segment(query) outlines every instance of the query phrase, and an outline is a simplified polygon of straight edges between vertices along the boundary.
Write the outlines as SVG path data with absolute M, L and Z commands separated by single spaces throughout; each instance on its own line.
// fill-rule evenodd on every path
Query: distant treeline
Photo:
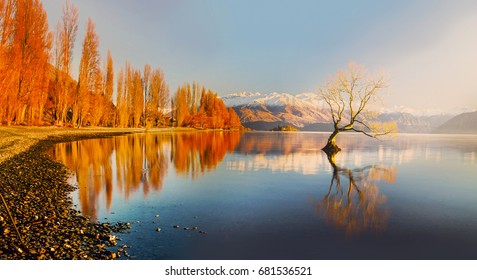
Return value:
M 284 126 L 278 126 L 272 129 L 271 131 L 300 131 L 297 128 L 291 125 L 286 125 Z
M 171 101 L 168 85 L 160 68 L 152 68 L 148 63 L 141 69 L 135 68 L 128 62 L 119 70 L 115 85 L 115 77 L 112 54 L 109 50 L 103 64 L 99 51 L 99 40 L 93 20 L 89 17 L 82 47 L 81 58 L 77 80 L 71 77 L 71 67 L 78 28 L 79 13 L 76 7 L 67 1 L 63 6 L 63 14 L 54 31 L 49 30 L 47 14 L 40 0 L 0 0 L 0 125 L 50 125 L 79 127 L 84 126 L 137 127 L 160 127 L 173 125 L 206 128 L 242 128 L 239 119 L 233 110 L 227 110 L 223 102 L 211 91 L 194 83 L 191 91 L 189 83 L 179 88 Z

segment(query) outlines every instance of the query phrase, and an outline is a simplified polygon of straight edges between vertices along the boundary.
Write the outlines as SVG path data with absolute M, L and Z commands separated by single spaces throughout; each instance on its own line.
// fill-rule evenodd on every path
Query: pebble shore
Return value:
M 0 259 L 30 259 L 34 260 L 49 259 L 114 259 L 127 254 L 125 245 L 120 244 L 114 233 L 128 231 L 130 227 L 130 223 L 118 223 L 114 224 L 93 222 L 87 217 L 82 216 L 80 212 L 74 209 L 72 199 L 68 196 L 75 189 L 67 181 L 69 171 L 62 164 L 51 159 L 45 152 L 56 143 L 91 138 L 108 137 L 133 132 L 135 131 L 116 131 L 112 130 L 94 131 L 63 130 L 58 134 L 55 129 L 51 129 L 46 132 L 41 129 L 37 130 L 8 129 L 0 128 L 0 136 L 10 135 L 12 141 L 0 140 L 0 222 Z M 37 137 L 32 135 L 42 135 Z

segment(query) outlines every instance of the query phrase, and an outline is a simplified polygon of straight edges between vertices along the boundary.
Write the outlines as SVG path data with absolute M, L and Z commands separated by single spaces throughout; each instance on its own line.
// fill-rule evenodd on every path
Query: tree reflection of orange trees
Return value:
M 323 213 L 326 223 L 344 231 L 347 236 L 357 235 L 367 230 L 371 230 L 377 232 L 381 232 L 385 229 L 389 213 L 388 209 L 384 208 L 387 197 L 381 193 L 376 184 L 378 181 L 395 182 L 396 174 L 395 168 L 391 168 L 374 165 L 367 166 L 363 168 L 350 169 L 339 167 L 335 164 L 334 155 L 328 155 L 329 161 L 333 169 L 333 173 L 328 193 L 323 198 L 317 206 L 318 212 Z M 344 186 L 343 177 L 346 181 L 346 186 Z
M 151 189 L 154 191 L 161 191 L 163 186 L 163 181 L 167 172 L 169 163 L 165 148 L 166 144 L 171 143 L 171 135 L 164 135 L 146 134 L 144 139 L 145 143 L 144 148 L 146 161 L 145 162 L 145 168 L 143 174 L 145 177 L 143 180 L 144 195 L 147 196 Z
M 171 160 L 179 174 L 191 174 L 195 177 L 202 172 L 213 169 L 221 162 L 227 152 L 233 152 L 240 141 L 241 134 L 230 132 L 203 132 L 199 133 L 173 134 L 137 134 L 119 137 L 86 140 L 55 145 L 54 151 L 54 157 L 62 162 L 75 173 L 79 188 L 79 197 L 82 213 L 96 219 L 99 203 L 104 203 L 108 212 L 111 206 L 114 192 L 122 194 L 126 200 L 130 194 L 142 191 L 145 197 L 152 191 L 160 191 Z M 105 194 L 105 201 L 99 201 L 101 194 Z
M 164 145 L 171 142 L 171 135 L 147 134 L 145 135 L 132 135 L 121 137 L 86 140 L 55 145 L 54 152 L 55 158 L 61 161 L 76 174 L 78 184 L 81 209 L 84 214 L 93 218 L 97 218 L 98 199 L 101 193 L 105 194 L 105 203 L 108 212 L 111 206 L 114 191 L 122 193 L 127 199 L 131 193 L 139 191 L 141 187 L 146 197 L 151 190 L 158 191 L 162 189 L 163 180 L 168 168 L 168 159 Z M 116 181 L 114 187 L 112 181 Z
M 190 175 L 195 178 L 201 173 L 209 170 L 213 170 L 223 159 L 227 152 L 233 152 L 239 143 L 242 135 L 241 133 L 233 132 L 203 132 L 199 133 L 174 134 L 171 154 L 173 163 L 175 168 L 179 174 Z
M 112 201 L 112 172 L 111 163 L 109 159 L 113 150 L 113 143 L 108 139 L 96 139 L 66 143 L 62 143 L 55 146 L 54 154 L 56 158 L 60 160 L 71 170 L 76 174 L 79 190 L 80 203 L 82 212 L 87 215 L 92 217 L 96 216 L 97 199 L 104 187 L 106 196 L 106 204 L 109 209 Z

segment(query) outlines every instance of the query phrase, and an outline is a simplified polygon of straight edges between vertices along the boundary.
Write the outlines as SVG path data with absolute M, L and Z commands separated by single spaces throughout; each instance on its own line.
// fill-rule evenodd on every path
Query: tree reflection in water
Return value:
M 241 133 L 227 132 L 203 132 L 201 133 L 175 134 L 172 140 L 171 160 L 173 163 L 176 171 L 182 175 L 190 175 L 195 178 L 204 172 L 214 170 L 216 167 L 223 159 L 228 152 L 232 154 L 240 141 L 242 135 Z
M 138 134 L 109 138 L 92 139 L 66 143 L 62 143 L 55 145 L 52 152 L 53 158 L 60 161 L 74 173 L 79 187 L 79 199 L 82 213 L 96 220 L 99 204 L 105 206 L 108 213 L 111 206 L 114 193 L 121 195 L 126 201 L 131 194 L 142 191 L 145 198 L 151 192 L 161 192 L 170 163 L 172 163 L 177 173 L 195 178 L 207 171 L 212 170 L 222 161 L 227 152 L 233 152 L 240 141 L 241 133 L 215 132 L 202 132 L 200 133 L 182 133 Z M 100 201 L 101 194 L 105 196 L 105 201 Z
M 337 166 L 335 162 L 335 154 L 327 153 L 328 160 L 332 167 L 332 176 L 328 192 L 316 206 L 317 211 L 323 215 L 326 223 L 345 232 L 346 236 L 351 236 L 358 235 L 366 231 L 372 231 L 379 233 L 385 230 L 389 215 L 389 211 L 385 205 L 387 198 L 380 190 L 377 185 L 378 182 L 383 181 L 391 183 L 395 182 L 396 174 L 396 168 L 376 165 L 370 165 L 360 168 L 351 169 Z

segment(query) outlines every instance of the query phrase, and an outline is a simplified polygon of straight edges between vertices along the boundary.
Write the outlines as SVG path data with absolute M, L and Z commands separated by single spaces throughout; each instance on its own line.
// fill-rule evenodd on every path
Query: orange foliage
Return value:
M 127 93 L 125 83 L 125 79 L 124 70 L 120 69 L 118 76 L 117 89 L 117 113 L 116 126 L 123 127 L 127 127 L 128 123 L 128 115 L 127 97 Z
M 130 110 L 132 113 L 132 121 L 131 126 L 135 127 L 139 127 L 141 123 L 141 117 L 144 112 L 144 104 L 143 85 L 140 70 L 136 70 L 131 68 L 131 71 L 128 71 L 129 75 L 128 79 L 128 89 L 130 96 L 129 102 L 130 106 Z
M 78 28 L 78 21 L 79 15 L 76 6 L 72 5 L 67 1 L 65 6 L 63 6 L 63 13 L 62 20 L 58 23 L 55 44 L 55 62 L 54 79 L 50 81 L 50 93 L 54 101 L 53 108 L 53 113 L 56 125 L 62 126 L 66 121 L 68 107 L 71 107 L 72 95 L 76 89 L 76 84 L 70 77 L 71 64 L 73 57 L 73 50 L 76 39 L 76 36 Z
M 71 77 L 71 66 L 78 27 L 79 14 L 78 9 L 67 0 L 63 7 L 63 15 L 56 28 L 53 53 L 54 65 L 49 64 L 53 35 L 48 29 L 47 15 L 40 0 L 0 0 L 0 124 L 34 125 L 53 124 L 60 126 L 69 125 L 77 127 L 84 126 L 163 127 L 171 124 L 171 117 L 168 111 L 170 103 L 169 89 L 161 69 L 154 69 L 147 63 L 143 71 L 132 68 L 128 62 L 118 75 L 116 104 L 113 103 L 114 81 L 113 59 L 109 50 L 104 68 L 100 66 L 99 40 L 93 20 L 89 17 L 83 43 L 77 83 Z M 196 83 L 179 88 L 172 105 L 175 121 L 178 126 L 221 129 L 242 129 L 239 118 L 233 110 L 228 110 L 217 95 Z
M 144 88 L 146 100 L 146 110 L 145 114 L 146 122 L 146 127 L 155 126 L 165 126 L 165 117 L 164 117 L 166 108 L 169 101 L 169 89 L 167 84 L 165 80 L 163 72 L 158 68 L 153 70 L 149 65 L 146 65 L 144 71 L 144 82 L 145 88 Z
M 110 49 L 108 50 L 104 80 L 103 93 L 100 104 L 103 108 L 103 113 L 101 117 L 101 121 L 100 126 L 109 126 L 113 124 L 114 116 L 114 111 L 112 105 L 113 99 L 114 81 L 114 77 L 113 60 Z
M 99 47 L 99 38 L 95 31 L 95 24 L 90 17 L 88 20 L 86 34 L 83 43 L 83 48 L 79 71 L 78 84 L 73 109 L 73 125 L 78 126 L 83 126 L 92 121 L 96 122 L 96 116 L 93 116 L 93 119 L 89 116 L 91 103 L 97 101 L 93 97 L 99 94 L 101 78 L 101 71 L 99 67 L 100 62 Z M 95 109 L 90 111 L 96 111 L 96 107 Z
M 9 125 L 13 123 L 18 124 L 42 124 L 45 105 L 47 101 L 48 77 L 48 67 L 49 53 L 52 41 L 52 35 L 48 29 L 47 15 L 40 0 L 22 0 L 15 1 L 1 0 L 0 5 L 0 81 L 0 121 Z
M 169 89 L 162 72 L 159 68 L 153 69 L 148 65 L 145 66 L 143 74 L 139 69 L 134 69 L 127 61 L 125 67 L 119 70 L 117 85 L 116 114 L 115 125 L 121 127 L 135 127 L 144 126 L 148 127 L 155 126 L 163 126 L 165 118 L 165 107 L 169 99 Z
M 212 91 L 202 87 L 200 97 L 200 102 L 196 102 L 199 100 L 199 85 L 194 83 L 191 91 L 190 83 L 178 88 L 174 101 L 175 113 L 176 122 L 178 126 L 182 126 L 205 129 L 241 129 L 243 128 L 237 115 L 233 109 L 227 109 L 223 101 Z

